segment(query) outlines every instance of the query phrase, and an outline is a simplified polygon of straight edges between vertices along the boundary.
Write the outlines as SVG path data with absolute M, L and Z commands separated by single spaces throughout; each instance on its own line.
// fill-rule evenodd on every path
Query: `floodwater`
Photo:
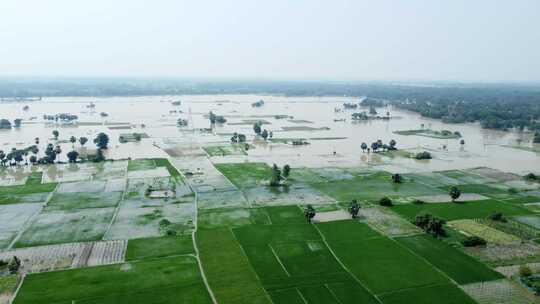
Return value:
M 119 97 L 104 98 L 88 97 L 67 97 L 45 98 L 41 101 L 25 103 L 0 103 L 0 118 L 12 119 L 23 118 L 23 124 L 20 129 L 0 130 L 0 150 L 9 151 L 13 147 L 22 148 L 34 143 L 36 137 L 40 138 L 40 154 L 44 152 L 47 142 L 57 143 L 52 137 L 52 130 L 58 130 L 63 153 L 60 157 L 61 162 L 67 160 L 65 153 L 74 148 L 82 150 L 77 142 L 74 146 L 68 141 L 71 136 L 86 136 L 91 140 L 85 145 L 88 150 L 96 149 L 92 140 L 98 132 L 106 132 L 111 140 L 106 156 L 112 158 L 167 157 L 164 148 L 174 148 L 187 153 L 205 145 L 230 142 L 231 133 L 236 132 L 248 135 L 248 140 L 254 147 L 244 156 L 211 157 L 213 162 L 252 161 L 313 167 L 330 166 L 353 166 L 370 167 L 397 172 L 431 171 L 486 166 L 505 171 L 522 174 L 532 171 L 539 173 L 540 154 L 511 147 L 520 143 L 530 146 L 531 134 L 514 132 L 505 132 L 481 129 L 478 124 L 448 124 L 389 107 L 377 109 L 379 115 L 383 116 L 390 112 L 392 120 L 374 120 L 354 122 L 350 119 L 352 113 L 369 110 L 365 108 L 335 112 L 334 108 L 342 108 L 343 102 L 359 102 L 359 98 L 341 97 L 297 97 L 242 95 L 189 95 L 183 96 Z M 430 151 L 435 159 L 422 161 L 401 157 L 389 157 L 361 152 L 361 142 L 369 144 L 379 139 L 386 143 L 392 139 L 396 140 L 398 148 L 413 151 Z M 273 132 L 273 138 L 305 138 L 311 144 L 303 146 L 266 142 L 254 138 L 252 124 L 237 125 L 245 120 L 251 121 L 259 119 L 267 121 L 263 128 Z M 439 139 L 420 136 L 406 136 L 394 134 L 398 130 L 420 129 L 422 125 L 433 130 L 460 131 L 466 144 L 461 146 L 458 139 Z M 59 113 L 71 113 L 79 116 L 79 125 L 69 126 L 44 122 L 43 114 L 53 115 Z M 214 126 L 211 134 L 197 129 L 210 127 L 209 119 L 204 116 L 210 111 L 226 117 L 228 123 Z M 149 137 L 135 143 L 118 143 L 119 134 L 132 132 L 146 133 Z M 284 131 L 281 127 L 308 127 L 316 129 L 309 131 Z M 188 128 L 178 128 L 175 123 L 179 117 L 189 120 Z M 273 115 L 289 115 L 299 122 L 286 119 L 275 119 Z M 255 109 L 250 104 L 262 99 L 266 105 Z M 182 100 L 181 106 L 172 105 L 171 101 Z M 95 104 L 95 109 L 86 108 L 91 101 Z M 29 105 L 29 110 L 23 111 L 23 105 Z M 101 112 L 107 113 L 108 117 L 100 117 Z

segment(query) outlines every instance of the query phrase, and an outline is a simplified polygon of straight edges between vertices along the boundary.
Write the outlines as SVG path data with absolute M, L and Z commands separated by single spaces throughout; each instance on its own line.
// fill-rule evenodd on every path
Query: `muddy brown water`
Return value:
M 214 162 L 253 161 L 314 167 L 329 166 L 364 166 L 403 172 L 445 170 L 485 166 L 509 172 L 523 174 L 532 171 L 540 172 L 540 158 L 538 154 L 509 147 L 521 143 L 530 146 L 531 134 L 515 132 L 506 132 L 482 129 L 478 124 L 446 124 L 440 121 L 421 117 L 417 114 L 399 110 L 390 107 L 377 109 L 380 116 L 389 112 L 394 119 L 353 122 L 350 118 L 352 113 L 369 110 L 364 108 L 335 112 L 334 108 L 342 108 L 343 102 L 358 102 L 359 98 L 341 97 L 295 97 L 248 95 L 189 95 L 181 96 L 114 97 L 108 98 L 84 97 L 65 97 L 45 98 L 41 101 L 25 103 L 0 103 L 0 118 L 10 119 L 21 118 L 25 121 L 20 129 L 0 130 L 0 149 L 8 151 L 13 147 L 21 148 L 33 144 L 35 136 L 40 138 L 41 154 L 47 142 L 57 143 L 52 139 L 52 130 L 59 129 L 61 141 L 66 141 L 72 136 L 86 136 L 91 140 L 86 144 L 88 148 L 95 148 L 92 140 L 98 132 L 105 132 L 111 136 L 110 150 L 105 154 L 110 158 L 167 157 L 166 149 L 184 150 L 189 151 L 210 143 L 229 142 L 230 133 L 239 132 L 248 135 L 248 139 L 255 147 L 245 156 L 213 157 Z M 432 160 L 422 161 L 400 157 L 391 158 L 362 152 L 360 145 L 365 141 L 368 145 L 379 139 L 386 143 L 393 139 L 397 141 L 397 148 L 415 151 L 429 151 L 436 157 Z M 305 146 L 295 146 L 252 139 L 253 129 L 251 125 L 234 124 L 253 119 L 263 119 L 270 123 L 262 126 L 273 133 L 274 138 L 304 138 L 311 143 Z M 461 146 L 458 139 L 440 139 L 417 136 L 396 135 L 392 131 L 418 129 L 423 125 L 426 129 L 460 131 L 466 144 Z M 78 114 L 80 125 L 72 126 L 47 123 L 42 119 L 44 114 L 54 115 L 58 113 Z M 231 124 L 216 125 L 211 133 L 194 130 L 211 127 L 205 115 L 210 111 L 225 116 Z M 144 132 L 150 136 L 137 143 L 119 143 L 118 138 L 122 133 Z M 174 125 L 179 117 L 189 120 L 189 128 L 178 128 Z M 63 142 L 61 160 L 67 160 L 65 153 L 72 149 L 72 143 Z M 286 118 L 277 120 L 273 115 L 290 115 L 296 120 L 304 120 L 312 122 L 303 124 Z M 301 125 L 313 130 L 284 131 L 281 127 L 293 127 L 298 130 Z M 265 106 L 255 108 L 250 104 L 261 99 L 265 101 Z M 131 128 L 109 128 L 126 123 L 131 124 Z M 181 100 L 183 105 L 175 106 L 170 103 L 175 100 Z M 91 102 L 95 104 L 95 109 L 85 107 Z M 23 111 L 23 105 L 29 105 L 29 111 Z M 107 113 L 108 117 L 100 117 L 101 112 Z

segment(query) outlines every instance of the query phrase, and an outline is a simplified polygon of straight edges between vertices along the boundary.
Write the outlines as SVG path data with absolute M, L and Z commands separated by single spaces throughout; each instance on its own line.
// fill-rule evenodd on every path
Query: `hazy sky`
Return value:
M 347 1 L 289 0 L 247 1 L 219 0 L 214 1 L 194 0 L 0 0 L 0 76 L 155 76 L 296 79 L 359 80 L 405 80 L 410 79 L 480 81 L 540 81 L 540 0 L 355 0 Z

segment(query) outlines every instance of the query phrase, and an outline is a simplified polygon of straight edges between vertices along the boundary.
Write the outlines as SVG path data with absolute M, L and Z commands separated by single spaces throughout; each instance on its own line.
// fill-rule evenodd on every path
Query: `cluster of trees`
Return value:
M 78 116 L 73 114 L 65 113 L 58 113 L 60 114 L 50 115 L 43 115 L 43 119 L 45 120 L 54 121 L 59 122 L 57 121 L 66 122 L 70 122 L 78 119 Z
M 396 146 L 397 142 L 396 141 L 392 139 L 388 144 L 384 144 L 380 139 L 370 145 L 372 146 L 368 148 L 368 146 L 365 142 L 361 143 L 361 148 L 364 153 L 367 149 L 368 154 L 370 151 L 377 152 L 380 150 L 384 151 L 388 151 L 397 150 Z
M 0 119 L 0 129 L 11 129 L 13 127 L 17 128 L 21 127 L 22 119 L 15 119 L 13 120 L 13 124 L 8 120 L 6 119 Z
M 246 140 L 246 135 L 235 132 L 234 132 L 232 137 L 231 138 L 231 142 L 234 143 L 244 143 Z
M 520 130 L 528 129 L 534 131 L 540 131 L 540 92 L 514 90 L 513 92 L 505 90 L 501 91 L 496 90 L 484 91 L 477 90 L 473 91 L 462 91 L 461 94 L 455 92 L 441 91 L 435 95 L 419 94 L 412 94 L 404 99 L 394 100 L 394 106 L 419 113 L 423 116 L 442 120 L 449 123 L 479 122 L 483 128 L 507 130 L 514 128 Z
M 432 157 L 431 153 L 430 153 L 426 151 L 422 151 L 424 152 L 420 152 L 416 154 L 415 154 L 414 158 L 419 160 L 428 159 L 432 159 Z
M 0 260 L 0 268 L 6 267 L 7 266 L 8 271 L 10 274 L 14 274 L 18 273 L 19 269 L 20 269 L 21 263 L 20 259 L 16 256 L 14 256 L 8 261 Z
M 40 141 L 39 138 L 35 138 L 35 144 L 23 149 L 18 149 L 14 148 L 8 153 L 6 153 L 2 150 L 0 150 L 0 163 L 2 166 L 11 165 L 9 166 L 19 165 L 24 162 L 24 165 L 33 164 L 52 164 L 58 160 L 59 156 L 62 152 L 60 145 L 53 145 L 52 143 L 48 143 L 45 149 L 43 157 L 38 158 L 39 149 L 38 146 Z M 109 140 L 108 135 L 100 132 L 94 140 L 94 142 L 98 148 L 97 153 L 91 160 L 98 162 L 105 160 L 102 149 L 107 149 Z M 66 155 L 70 163 L 76 163 L 80 153 L 74 150 L 74 145 L 77 141 L 77 137 L 71 136 L 70 141 L 73 145 L 73 150 L 69 151 Z M 88 138 L 84 137 L 80 137 L 78 140 L 82 147 L 88 142 Z M 59 136 L 59 132 L 55 130 L 52 132 L 55 139 L 57 140 Z
M 358 108 L 358 104 L 354 103 L 343 103 L 344 110 L 345 109 L 354 109 Z
M 251 104 L 252 107 L 261 107 L 266 103 L 262 100 L 260 100 L 256 102 Z
M 311 223 L 313 218 L 315 217 L 316 213 L 316 211 L 312 205 L 308 204 L 304 210 L 304 215 L 308 222 L 309 223 Z
M 415 217 L 414 224 L 423 230 L 427 233 L 432 235 L 435 237 L 439 237 L 447 235 L 444 228 L 445 221 L 432 215 L 428 213 L 420 214 Z
M 282 181 L 285 180 L 289 177 L 291 168 L 288 164 L 285 165 L 282 170 L 275 164 L 274 164 L 271 171 L 270 183 L 270 186 L 275 187 L 280 186 Z
M 361 106 L 378 107 L 384 107 L 385 105 L 385 101 L 372 98 L 370 98 L 369 97 L 362 100 L 361 105 Z
M 369 119 L 367 114 L 364 110 L 363 112 L 352 113 L 351 115 L 351 119 L 354 120 L 367 120 Z
M 225 123 L 227 121 L 224 117 L 224 116 L 214 114 L 211 110 L 209 113 L 209 118 L 210 122 L 212 125 L 218 123 Z
M 177 121 L 177 126 L 180 127 L 184 127 L 188 126 L 188 120 L 180 118 Z
M 265 140 L 268 138 L 272 138 L 273 136 L 273 132 L 268 132 L 266 129 L 262 129 L 262 122 L 260 121 L 254 122 L 253 129 L 256 135 L 260 136 Z

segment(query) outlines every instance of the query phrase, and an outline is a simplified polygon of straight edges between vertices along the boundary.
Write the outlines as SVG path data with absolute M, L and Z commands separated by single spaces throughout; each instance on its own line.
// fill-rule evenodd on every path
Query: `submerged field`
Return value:
M 347 153 L 353 137 L 371 126 L 358 123 L 352 133 L 336 134 L 337 122 L 306 120 L 275 114 L 256 114 L 249 118 L 239 111 L 224 114 L 231 123 L 209 129 L 178 128 L 173 114 L 144 126 L 146 135 L 140 142 L 118 143 L 107 152 L 110 159 L 101 163 L 38 165 L 22 169 L 0 167 L 0 259 L 8 261 L 17 254 L 22 264 L 18 274 L 9 275 L 6 265 L 0 266 L 0 302 L 27 303 L 202 303 L 249 304 L 329 303 L 344 304 L 362 303 L 385 304 L 414 303 L 494 303 L 495 295 L 506 303 L 532 303 L 538 299 L 521 284 L 515 270 L 525 264 L 536 270 L 540 259 L 540 182 L 523 179 L 520 175 L 485 167 L 453 168 L 450 164 L 457 152 L 464 159 L 473 152 L 441 149 L 437 145 L 443 142 L 456 146 L 460 133 L 412 129 L 402 132 L 386 132 L 411 145 L 406 149 L 376 153 L 358 152 L 353 162 Z M 435 237 L 416 225 L 419 217 L 427 214 L 441 220 L 439 228 L 445 231 Z M 273 136 L 267 140 L 251 136 L 253 125 L 259 121 Z M 437 156 L 432 163 L 406 157 L 417 151 L 429 151 Z M 236 132 L 249 135 L 246 143 L 229 143 Z M 465 246 L 472 236 L 488 242 L 479 246 Z M 316 213 L 311 223 L 303 214 L 309 204 Z M 358 216 L 353 218 L 349 212 L 352 200 L 359 204 Z M 452 187 L 458 187 L 462 195 L 454 200 L 448 193 Z M 281 171 L 276 186 L 275 179 L 274 162 Z M 208 112 L 192 112 L 200 121 Z M 120 129 L 137 129 L 142 127 L 125 124 Z M 285 164 L 290 166 L 290 174 L 284 174 Z M 400 182 L 394 182 L 396 172 L 400 174 Z M 318 151 L 306 156 L 305 151 Z

